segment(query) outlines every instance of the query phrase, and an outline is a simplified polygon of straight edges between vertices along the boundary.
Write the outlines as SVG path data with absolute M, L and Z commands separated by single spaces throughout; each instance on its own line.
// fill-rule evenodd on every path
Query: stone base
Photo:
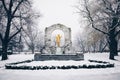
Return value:
M 56 50 L 56 54 L 58 55 L 62 55 L 63 54 L 61 48 L 57 47 Z
M 34 59 L 35 61 L 39 61 L 52 60 L 73 60 L 77 61 L 80 60 L 84 60 L 84 55 L 82 54 L 70 54 L 69 56 L 69 54 L 55 55 L 49 54 L 51 55 L 45 54 L 36 54 L 34 55 Z

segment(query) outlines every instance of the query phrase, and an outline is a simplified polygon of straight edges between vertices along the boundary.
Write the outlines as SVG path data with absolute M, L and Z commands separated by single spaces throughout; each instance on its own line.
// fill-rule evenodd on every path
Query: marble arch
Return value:
M 46 27 L 45 30 L 45 45 L 48 52 L 51 53 L 51 49 L 49 51 L 49 48 L 51 48 L 51 37 L 53 31 L 58 30 L 62 30 L 64 34 L 65 39 L 65 43 L 63 47 L 62 46 L 62 50 L 63 50 L 65 54 L 67 50 L 68 52 L 72 46 L 71 37 L 71 28 L 69 28 L 61 24 L 55 24 L 49 27 Z

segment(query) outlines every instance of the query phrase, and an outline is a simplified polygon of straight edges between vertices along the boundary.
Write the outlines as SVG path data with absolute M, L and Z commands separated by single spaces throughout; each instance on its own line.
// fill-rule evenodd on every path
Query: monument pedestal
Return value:
M 84 55 L 82 54 L 76 55 L 78 54 L 64 54 L 60 55 L 50 54 L 51 55 L 47 54 L 36 54 L 34 55 L 34 59 L 35 61 L 39 61 L 52 60 L 73 60 L 77 61 L 84 60 Z
M 82 54 L 79 55 L 75 53 L 74 54 L 72 50 L 71 52 L 72 48 L 71 50 L 72 46 L 71 35 L 71 28 L 69 28 L 61 24 L 55 24 L 49 27 L 46 27 L 45 30 L 45 47 L 41 53 L 42 54 L 35 54 L 34 56 L 34 60 L 38 61 L 49 60 L 84 60 L 84 55 Z M 65 42 L 64 46 L 60 47 L 58 46 L 60 46 L 60 42 L 61 36 L 59 33 L 56 37 L 57 48 L 56 46 L 51 46 L 51 36 L 53 31 L 58 29 L 62 30 L 64 34 L 64 38 Z
M 60 47 L 57 47 L 56 50 L 56 54 L 61 55 L 62 53 L 62 51 Z

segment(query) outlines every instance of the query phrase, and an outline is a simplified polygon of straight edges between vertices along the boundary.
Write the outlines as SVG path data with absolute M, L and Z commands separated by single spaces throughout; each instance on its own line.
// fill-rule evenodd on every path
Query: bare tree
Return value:
M 15 52 L 19 52 L 19 53 L 23 51 L 24 47 L 24 44 L 22 38 L 21 32 L 13 38 L 11 40 L 9 43 L 8 48 L 9 50 L 9 46 L 12 47 L 14 53 L 15 50 Z
M 24 38 L 25 42 L 30 50 L 32 51 L 32 54 L 34 54 L 37 43 L 38 45 L 37 40 L 39 36 L 40 38 L 39 34 L 41 33 L 39 33 L 37 28 L 35 26 L 33 27 L 34 26 L 29 26 L 29 28 L 28 26 L 26 30 L 24 30 L 26 37 Z
M 116 41 L 116 38 L 120 32 L 120 0 L 98 0 L 100 1 L 96 0 L 84 0 L 84 3 L 83 10 L 82 10 L 78 8 L 81 11 L 79 12 L 83 12 L 84 14 L 84 19 L 85 17 L 88 22 L 89 26 L 93 26 L 91 27 L 98 31 L 102 33 L 107 36 L 109 47 L 110 53 L 110 57 L 108 58 L 113 59 L 114 59 L 114 56 L 117 55 L 118 55 L 117 49 L 118 41 L 117 39 Z
M 2 43 L 2 60 L 4 60 L 8 59 L 7 54 L 8 45 L 12 38 L 18 34 L 21 30 L 22 28 L 21 24 L 25 26 L 25 25 L 30 23 L 26 22 L 26 20 L 30 19 L 31 13 L 32 12 L 31 3 L 29 0 L 0 0 L 0 11 L 1 9 L 0 16 L 0 21 L 2 24 L 0 26 L 3 27 L 4 27 L 2 31 L 1 33 L 0 31 L 0 39 Z
M 43 52 L 41 51 L 45 48 L 44 41 L 44 36 L 42 32 L 39 32 L 38 36 L 36 40 L 36 46 L 37 52 L 38 50 L 41 54 Z
M 83 33 L 85 34 L 80 34 L 79 32 L 79 35 L 77 37 L 77 41 L 80 48 L 81 46 L 82 51 L 84 48 L 85 52 L 100 52 L 98 51 L 102 52 L 102 50 L 105 43 L 106 45 L 106 41 L 104 42 L 103 43 L 105 36 L 101 33 L 92 28 L 88 28 L 88 26 L 86 26 L 85 28 L 84 26 Z
M 80 36 L 79 36 L 75 39 L 77 39 L 77 45 L 76 46 L 80 47 L 81 50 L 84 54 L 86 51 L 86 41 Z

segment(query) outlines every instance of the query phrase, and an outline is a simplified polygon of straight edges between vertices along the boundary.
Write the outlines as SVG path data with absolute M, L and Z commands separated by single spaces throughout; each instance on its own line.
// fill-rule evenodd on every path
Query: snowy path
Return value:
M 2 70 L 5 72 L 0 72 L 0 80 L 118 80 L 120 79 L 119 76 L 120 78 L 120 73 L 116 72 L 118 73 L 110 73 L 105 70 L 96 70 L 98 71 L 94 70 L 49 70 L 51 71 L 47 70 L 31 71 L 25 71 L 19 70 L 21 71 L 13 70 L 14 71 L 10 70 L 5 70 L 7 71 Z M 105 73 L 103 72 L 106 71 Z
M 108 59 L 108 54 L 104 53 L 106 54 L 85 54 L 85 58 L 86 60 L 88 59 L 101 60 L 108 61 L 114 63 L 115 63 L 115 67 L 113 68 L 97 69 L 80 69 L 74 70 L 76 69 L 64 70 L 8 70 L 3 68 L 5 67 L 1 67 L 0 70 L 0 80 L 120 80 L 120 56 L 119 56 L 115 58 L 119 61 L 113 61 Z M 0 61 L 0 66 L 4 66 L 6 62 L 7 63 L 19 61 L 21 61 L 29 59 L 33 59 L 33 55 L 13 55 L 9 57 L 9 60 L 5 61 Z

